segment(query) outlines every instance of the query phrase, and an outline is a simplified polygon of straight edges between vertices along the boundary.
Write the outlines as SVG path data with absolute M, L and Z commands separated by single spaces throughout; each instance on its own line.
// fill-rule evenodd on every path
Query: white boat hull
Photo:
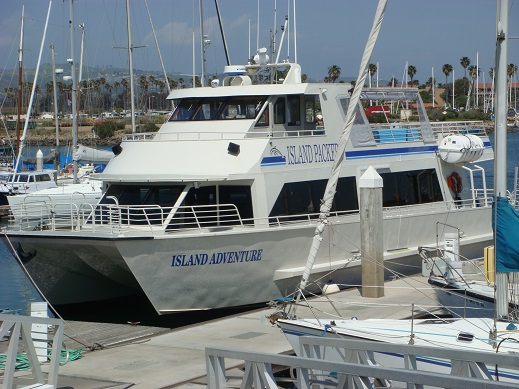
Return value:
M 297 224 L 274 227 L 236 227 L 223 230 L 213 230 L 156 234 L 143 230 L 139 236 L 95 233 L 91 231 L 9 231 L 7 237 L 21 257 L 25 259 L 26 268 L 52 304 L 67 304 L 104 299 L 144 292 L 159 314 L 183 310 L 208 309 L 261 303 L 292 293 L 299 283 L 315 229 L 314 222 L 302 222 Z M 421 268 L 421 260 L 416 249 L 417 245 L 433 238 L 436 221 L 456 220 L 469 238 L 462 242 L 462 249 L 469 255 L 478 255 L 493 237 L 486 223 L 477 222 L 489 218 L 490 208 L 470 208 L 465 212 L 416 212 L 406 216 L 384 218 L 385 256 L 387 267 L 405 274 L 417 273 Z M 357 251 L 360 246 L 360 230 L 358 214 L 333 219 L 334 231 L 334 245 L 321 253 L 316 262 L 311 280 L 320 279 L 321 287 L 327 282 L 329 277 L 321 278 L 334 269 L 333 281 L 338 284 L 360 284 L 360 258 Z M 310 290 L 319 293 L 321 288 L 314 285 Z M 80 280 L 81 288 L 74 288 Z M 327 231 L 323 239 L 328 240 Z
M 312 336 L 367 340 L 396 344 L 408 344 L 412 338 L 415 345 L 448 348 L 457 343 L 460 348 L 468 350 L 492 353 L 496 353 L 496 345 L 501 341 L 499 353 L 517 352 L 519 347 L 515 341 L 506 338 L 516 337 L 516 330 L 510 332 L 506 329 L 507 323 L 501 322 L 497 323 L 498 336 L 495 342 L 489 338 L 489 332 L 494 326 L 493 319 L 479 319 L 465 320 L 461 319 L 441 320 L 422 319 L 418 320 L 395 320 L 373 319 L 368 320 L 344 319 L 332 321 L 324 319 L 314 320 L 298 319 L 300 320 L 279 320 L 278 323 L 297 355 L 302 355 L 299 346 L 299 336 Z M 417 357 L 417 370 L 443 374 L 451 374 L 451 369 L 450 361 L 426 356 Z M 376 362 L 384 367 L 405 368 L 403 355 L 395 353 L 374 353 Z M 497 373 L 499 381 L 519 383 L 519 366 L 499 366 Z M 332 351 L 326 354 L 326 360 L 342 361 L 341 357 Z M 459 333 L 474 334 L 474 339 L 470 341 L 460 340 Z M 496 379 L 496 368 L 494 364 L 487 367 L 491 375 Z

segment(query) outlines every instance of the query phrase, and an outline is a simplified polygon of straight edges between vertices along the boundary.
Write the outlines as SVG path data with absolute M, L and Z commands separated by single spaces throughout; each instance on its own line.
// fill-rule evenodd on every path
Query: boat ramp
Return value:
M 273 308 L 265 308 L 171 330 L 162 328 L 141 326 L 135 323 L 119 324 L 64 322 L 63 342 L 70 349 L 82 348 L 82 358 L 59 366 L 57 388 L 91 389 L 96 388 L 188 388 L 220 387 L 223 381 L 227 387 L 240 387 L 242 380 L 255 380 L 264 387 L 268 387 L 261 378 L 261 365 L 267 377 L 278 368 L 276 363 L 296 364 L 305 378 L 305 367 L 310 359 L 284 358 L 292 352 L 290 345 L 279 328 L 271 323 L 268 316 L 277 311 Z M 332 294 L 335 310 L 343 316 L 356 316 L 360 318 L 387 318 L 400 319 L 420 316 L 438 306 L 434 293 L 424 276 L 414 276 L 385 282 L 385 297 L 374 299 L 363 298 L 357 288 L 352 288 Z M 324 311 L 330 311 L 330 300 L 325 296 L 312 298 L 312 311 L 322 317 Z M 15 382 L 30 383 L 31 370 L 14 372 Z M 301 306 L 297 315 L 308 317 L 313 312 Z M 46 378 L 53 363 L 42 363 L 43 374 Z M 10 341 L 5 338 L 0 343 L 0 352 L 5 352 Z M 348 372 L 348 367 L 334 366 L 340 371 Z M 0 315 L 0 323 L 4 320 L 12 315 Z M 5 378 L 0 371 L 0 389 Z M 456 388 L 455 381 L 449 381 L 448 375 L 446 382 Z M 386 374 L 380 368 L 376 374 Z M 470 379 L 473 388 L 479 386 Z M 221 364 L 226 356 L 224 369 Z M 323 360 L 315 366 L 322 366 Z M 253 375 L 251 365 L 256 370 Z M 440 315 L 445 312 L 435 311 Z M 416 371 L 408 373 L 417 375 Z

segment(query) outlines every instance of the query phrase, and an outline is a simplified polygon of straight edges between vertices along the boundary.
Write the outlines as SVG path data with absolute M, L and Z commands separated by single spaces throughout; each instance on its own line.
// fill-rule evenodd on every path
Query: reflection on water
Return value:
M 0 241 L 0 309 L 5 309 L 16 310 L 23 314 L 30 314 L 30 303 L 36 301 L 43 301 L 19 265 L 8 250 L 4 243 Z

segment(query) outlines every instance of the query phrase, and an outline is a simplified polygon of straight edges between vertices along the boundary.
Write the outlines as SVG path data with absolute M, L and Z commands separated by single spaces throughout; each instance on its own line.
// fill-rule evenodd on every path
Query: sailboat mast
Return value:
M 56 76 L 55 61 L 55 57 L 54 44 L 51 44 L 50 48 L 51 48 L 52 77 L 53 81 L 53 89 L 54 107 L 54 111 L 56 131 L 56 147 L 54 155 L 54 167 L 57 171 L 60 166 L 60 150 L 59 123 L 58 110 L 57 89 Z M 56 178 L 57 180 L 57 173 Z
M 298 304 L 309 279 L 322 239 L 322 235 L 328 223 L 327 216 L 328 218 L 333 202 L 342 163 L 345 157 L 346 146 L 349 138 L 360 99 L 360 95 L 368 73 L 368 66 L 384 17 L 387 0 L 379 0 L 375 17 L 370 34 L 368 38 L 360 66 L 357 80 L 348 105 L 345 126 L 341 134 L 330 177 L 327 184 L 320 209 L 320 213 L 313 240 L 300 284 L 298 288 L 293 311 L 289 313 L 289 317 L 295 316 L 295 311 Z
M 18 80 L 17 103 L 17 117 L 16 134 L 17 138 L 16 147 L 16 156 L 19 152 L 20 139 L 21 119 L 22 92 L 22 79 L 23 57 L 23 43 L 24 21 L 24 6 L 22 6 L 21 28 L 20 33 L 20 41 L 18 57 Z
M 16 160 L 15 169 L 13 170 L 18 171 L 20 161 L 24 145 L 24 142 L 26 137 L 34 99 L 35 91 L 36 91 L 39 69 L 41 63 L 41 59 L 45 41 L 46 33 L 48 25 L 52 4 L 52 0 L 50 0 L 44 28 L 44 30 L 41 44 L 37 63 L 35 75 L 28 107 L 27 114 L 27 120 L 25 121 L 23 133 L 20 139 L 20 145 Z
M 498 17 L 497 30 L 496 53 L 496 92 L 495 119 L 494 140 L 495 144 L 494 179 L 494 192 L 495 200 L 499 197 L 506 197 L 506 174 L 507 144 L 507 100 L 506 95 L 507 85 L 507 60 L 508 24 L 508 0 L 498 0 Z M 496 272 L 496 317 L 506 317 L 508 313 L 508 300 L 507 293 L 508 287 L 506 273 Z M 497 245 L 494 229 L 494 239 L 495 253 L 497 254 Z M 494 222 L 497 226 L 498 219 Z
M 129 0 L 126 0 L 127 25 L 128 43 L 129 68 L 130 78 L 130 87 L 131 109 L 131 113 L 132 133 L 136 133 L 135 112 L 134 92 L 133 71 L 133 48 L 131 32 L 131 22 L 130 11 Z
M 145 0 L 145 4 L 153 34 L 159 58 L 161 65 L 162 70 L 168 92 L 169 93 L 171 92 L 171 88 L 164 65 L 161 53 L 156 34 L 152 20 L 150 12 L 148 7 L 147 0 Z
M 231 63 L 229 55 L 228 48 L 227 44 L 223 27 L 223 23 L 221 18 L 218 0 L 215 0 L 215 5 L 217 13 L 217 15 L 219 23 L 220 30 L 223 42 L 227 65 L 231 65 Z
M 204 87 L 205 85 L 205 47 L 204 49 L 205 42 L 205 38 L 203 24 L 203 0 L 199 0 L 199 12 L 200 24 L 201 54 L 201 86 Z
M 71 55 L 68 61 L 71 65 L 72 89 L 71 93 L 72 105 L 72 121 L 73 149 L 73 153 L 75 154 L 77 150 L 78 137 L 77 120 L 77 116 L 76 112 L 77 108 L 77 82 L 75 65 L 74 56 L 75 52 L 74 41 L 74 13 L 73 4 L 74 0 L 69 0 L 69 19 L 70 41 L 70 45 Z M 78 166 L 76 158 L 73 158 L 73 183 L 77 183 L 77 170 Z
M 81 36 L 80 53 L 79 70 L 79 74 L 77 82 L 78 86 L 77 91 L 77 114 L 78 120 L 79 122 L 79 118 L 81 103 L 81 83 L 82 79 L 83 61 L 84 46 L 85 32 L 85 27 L 84 23 L 79 24 L 79 26 L 81 30 Z

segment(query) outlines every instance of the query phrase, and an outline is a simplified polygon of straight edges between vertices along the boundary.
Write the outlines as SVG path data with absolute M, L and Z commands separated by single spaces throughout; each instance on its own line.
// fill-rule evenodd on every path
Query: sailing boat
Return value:
M 452 319 L 389 320 L 379 319 L 368 320 L 346 319 L 296 319 L 292 311 L 292 317 L 276 321 L 298 355 L 300 353 L 298 337 L 303 336 L 318 336 L 370 340 L 395 344 L 413 344 L 419 346 L 434 346 L 446 349 L 452 348 L 493 353 L 519 353 L 519 333 L 516 325 L 507 320 L 497 320 L 492 318 Z M 498 107 L 496 107 L 496 144 L 494 220 L 496 241 L 495 241 L 498 277 L 496 284 L 498 289 L 495 318 L 506 319 L 507 300 L 503 305 L 503 292 L 507 288 L 502 286 L 505 280 L 503 271 L 508 271 L 505 263 L 499 264 L 500 259 L 519 259 L 519 254 L 516 249 L 507 250 L 518 245 L 505 241 L 509 234 L 510 222 L 503 214 L 511 214 L 512 218 L 518 216 L 511 212 L 510 205 L 504 196 L 506 192 L 506 114 L 506 98 L 502 99 L 505 89 L 500 87 L 500 81 L 506 80 L 506 54 L 508 15 L 508 0 L 498 2 L 497 52 L 498 56 Z M 484 366 L 480 367 L 489 379 L 519 383 L 519 365 L 511 366 Z M 433 372 L 443 372 L 451 370 L 450 362 L 424 356 L 417 359 L 417 369 Z M 376 353 L 376 362 L 386 367 L 404 367 L 404 357 L 396 353 Z
M 20 138 L 20 130 L 21 92 L 21 87 L 19 87 L 18 102 L 17 150 L 16 161 L 14 168 L 14 172 L 6 175 L 6 180 L 0 183 L 0 205 L 6 205 L 9 198 L 14 196 L 39 190 L 39 189 L 52 187 L 57 185 L 51 179 L 54 170 L 44 170 L 42 165 L 38 167 L 38 171 L 29 173 L 22 173 L 18 171 L 24 146 L 30 119 L 38 77 L 42 54 L 43 47 L 45 40 L 52 2 L 50 0 L 43 33 L 38 60 L 34 77 L 33 85 L 27 111 L 27 118 L 25 121 L 23 133 Z M 19 83 L 21 86 L 22 59 L 23 47 L 23 12 L 22 19 L 20 39 L 19 60 Z
M 77 175 L 78 169 L 77 116 L 77 83 L 74 54 L 74 19 L 73 0 L 69 0 L 70 28 L 71 55 L 70 59 L 72 79 L 72 92 L 73 148 L 74 152 L 73 165 L 73 183 L 66 185 L 57 186 L 53 180 L 54 185 L 26 194 L 7 198 L 13 218 L 15 222 L 29 227 L 48 223 L 51 215 L 56 214 L 60 215 L 64 214 L 68 217 L 60 217 L 61 221 L 59 225 L 63 227 L 68 227 L 76 222 L 77 218 L 73 216 L 82 208 L 91 207 L 97 203 L 102 195 L 102 181 L 78 183 Z

